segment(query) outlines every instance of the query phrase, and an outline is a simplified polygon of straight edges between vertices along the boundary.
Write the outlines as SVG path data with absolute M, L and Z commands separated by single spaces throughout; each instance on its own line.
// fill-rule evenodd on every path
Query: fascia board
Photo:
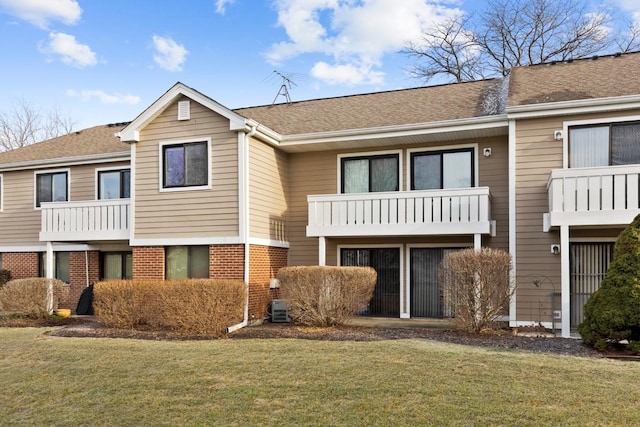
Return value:
M 9 163 L 0 165 L 0 172 L 40 168 L 45 167 L 54 167 L 80 165 L 101 163 L 126 162 L 130 162 L 130 152 L 121 152 L 73 157 L 58 158 Z
M 344 140 L 351 140 L 381 138 L 393 136 L 404 136 L 464 131 L 471 130 L 498 128 L 502 127 L 508 130 L 508 121 L 506 115 L 435 122 L 359 129 L 355 129 L 283 136 L 281 146 L 293 146 L 301 144 L 309 144 L 329 142 L 336 142 Z
M 640 108 L 640 96 L 635 95 L 630 96 L 602 98 L 548 103 L 532 104 L 519 106 L 507 107 L 506 112 L 509 119 L 544 117 L 559 115 L 587 113 L 606 111 L 613 111 Z

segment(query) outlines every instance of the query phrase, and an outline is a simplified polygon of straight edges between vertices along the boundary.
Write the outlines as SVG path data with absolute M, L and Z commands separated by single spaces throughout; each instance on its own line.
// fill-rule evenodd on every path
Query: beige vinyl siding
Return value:
M 251 139 L 249 150 L 249 187 L 250 237 L 276 241 L 286 241 L 287 197 L 287 154 L 271 146 Z
M 68 171 L 70 188 L 69 201 L 78 202 L 96 200 L 96 169 L 101 168 L 118 167 L 125 168 L 129 167 L 129 162 L 120 162 L 118 163 L 104 163 L 47 169 L 3 172 L 3 210 L 0 214 L 0 246 L 26 246 L 43 245 L 39 240 L 39 234 L 41 227 L 41 210 L 35 208 L 35 176 L 37 172 Z
M 35 210 L 34 193 L 34 170 L 3 172 L 3 210 L 0 214 L 0 246 L 6 246 L 17 245 L 21 246 L 40 245 L 38 234 L 40 230 L 41 215 L 40 210 Z
M 177 121 L 177 102 L 173 104 L 144 128 L 139 142 L 135 143 L 136 166 L 135 171 L 135 224 L 134 239 L 171 238 L 235 237 L 239 235 L 238 216 L 238 178 L 237 135 L 229 130 L 229 121 L 199 104 L 191 100 L 191 119 L 186 121 Z M 160 191 L 160 142 L 190 140 L 194 141 L 211 139 L 211 160 L 210 164 L 211 188 L 202 190 Z
M 551 253 L 551 244 L 560 244 L 559 229 L 543 232 L 543 214 L 548 212 L 548 195 L 547 184 L 551 171 L 563 168 L 563 141 L 556 141 L 553 136 L 555 130 L 562 130 L 565 121 L 594 120 L 604 118 L 620 117 L 621 113 L 609 113 L 520 120 L 516 122 L 516 241 L 517 303 L 516 312 L 519 321 L 552 321 L 553 310 L 559 309 L 559 300 L 553 301 L 553 294 L 559 294 L 561 285 L 561 270 L 560 257 Z M 612 232 L 593 230 L 571 230 L 571 237 L 581 238 L 610 236 Z M 638 111 L 623 113 L 627 116 L 637 115 Z
M 560 257 L 550 253 L 550 244 L 560 244 L 558 232 L 543 233 L 543 213 L 548 210 L 548 201 L 547 182 L 552 169 L 562 168 L 562 142 L 553 139 L 554 130 L 562 129 L 562 118 L 549 119 L 524 120 L 516 122 L 516 237 L 517 306 L 516 310 L 518 320 L 522 321 L 545 322 L 552 321 L 553 294 L 560 292 Z
M 357 155 L 367 154 L 362 150 L 355 150 L 291 154 L 289 160 L 290 204 L 289 227 L 289 239 L 291 246 L 289 261 L 291 265 L 312 265 L 318 263 L 318 238 L 306 238 L 306 227 L 308 220 L 307 195 L 322 194 L 336 194 L 338 190 L 338 155 L 350 153 Z M 497 222 L 497 237 L 483 236 L 483 245 L 508 250 L 508 143 L 506 137 L 497 137 L 474 140 L 460 140 L 457 144 L 447 143 L 447 148 L 463 145 L 477 144 L 478 150 L 479 186 L 490 186 L 492 218 Z M 382 147 L 371 151 L 374 152 L 400 150 L 400 162 L 402 166 L 402 189 L 407 189 L 407 151 L 421 148 L 430 149 L 439 149 L 441 145 L 432 144 L 422 146 Z M 394 238 L 393 243 L 410 243 L 452 242 L 441 236 L 426 236 L 422 238 Z M 327 264 L 335 264 L 337 257 L 336 244 L 343 244 L 347 239 L 327 239 L 327 247 L 326 260 Z M 388 239 L 370 238 L 368 244 L 376 244 L 383 241 L 392 242 Z M 492 148 L 491 157 L 483 157 L 483 148 Z M 455 241 L 465 241 L 472 245 L 473 236 Z
M 318 238 L 306 238 L 306 228 L 308 221 L 308 212 L 307 195 L 316 194 L 335 194 L 337 186 L 337 172 L 336 168 L 337 158 L 337 152 L 317 152 L 313 153 L 289 154 L 289 222 L 288 230 L 290 246 L 289 255 L 289 265 L 318 265 Z M 331 258 L 327 256 L 327 263 L 332 262 Z

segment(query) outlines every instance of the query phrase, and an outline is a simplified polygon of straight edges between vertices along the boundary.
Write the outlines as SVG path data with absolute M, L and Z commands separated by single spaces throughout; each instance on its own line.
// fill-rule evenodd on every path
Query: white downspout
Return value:
M 227 333 L 231 333 L 248 325 L 249 311 L 249 280 L 250 268 L 249 264 L 250 260 L 249 227 L 249 170 L 248 166 L 249 160 L 248 150 L 249 144 L 249 140 L 256 132 L 258 126 L 253 126 L 250 133 L 238 132 L 238 158 L 239 216 L 239 233 L 244 245 L 244 268 L 245 298 L 242 322 L 227 328 Z

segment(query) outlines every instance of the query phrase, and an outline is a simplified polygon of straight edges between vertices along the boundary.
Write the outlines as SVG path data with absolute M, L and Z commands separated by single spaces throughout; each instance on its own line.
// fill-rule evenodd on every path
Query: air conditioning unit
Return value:
M 288 310 L 286 305 L 284 301 L 275 299 L 277 300 L 272 300 L 271 305 L 271 323 L 286 323 L 290 322 L 290 318 L 288 314 Z

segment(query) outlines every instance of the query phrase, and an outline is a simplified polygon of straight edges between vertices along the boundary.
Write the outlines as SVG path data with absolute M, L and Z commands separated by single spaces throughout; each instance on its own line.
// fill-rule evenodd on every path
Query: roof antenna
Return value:
M 293 86 L 297 86 L 290 78 L 283 74 L 275 70 L 272 72 L 278 76 L 278 77 L 282 79 L 282 82 L 278 92 L 273 100 L 272 105 L 275 105 L 276 101 L 279 96 L 283 96 L 288 104 L 292 103 L 291 102 L 289 91 Z

